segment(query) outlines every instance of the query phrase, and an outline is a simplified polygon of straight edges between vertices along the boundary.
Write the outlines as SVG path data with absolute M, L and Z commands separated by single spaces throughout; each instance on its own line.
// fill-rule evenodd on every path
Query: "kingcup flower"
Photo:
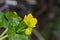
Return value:
M 26 36 L 27 35 L 31 35 L 32 29 L 33 28 L 27 28 L 25 31 Z
M 37 19 L 33 17 L 31 13 L 29 14 L 24 16 L 24 21 L 28 27 L 32 28 L 36 27 L 37 21 Z
M 31 35 L 32 30 L 35 26 L 36 28 L 37 20 L 37 19 L 33 17 L 31 13 L 29 14 L 24 16 L 24 21 L 28 27 L 25 31 L 26 36 L 27 35 Z

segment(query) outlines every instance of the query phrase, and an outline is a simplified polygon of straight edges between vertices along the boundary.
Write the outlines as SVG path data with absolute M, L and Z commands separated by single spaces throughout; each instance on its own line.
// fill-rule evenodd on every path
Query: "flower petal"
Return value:
M 37 21 L 37 20 L 38 19 L 34 18 L 30 20 L 30 25 L 32 26 L 29 26 L 33 28 L 36 27 Z
M 28 14 L 28 16 L 26 16 L 30 19 L 33 18 L 32 14 L 30 14 L 32 13 Z

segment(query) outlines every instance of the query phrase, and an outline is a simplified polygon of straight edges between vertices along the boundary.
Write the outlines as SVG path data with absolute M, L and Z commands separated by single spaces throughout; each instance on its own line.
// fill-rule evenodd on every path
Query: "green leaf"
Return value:
M 15 29 L 11 26 L 9 24 L 8 31 L 8 35 L 12 35 L 15 34 Z
M 11 25 L 14 27 L 14 26 L 18 26 L 19 22 L 17 18 L 12 18 L 12 20 L 10 20 Z
M 18 26 L 19 22 L 23 19 L 16 14 L 18 13 L 12 12 L 6 12 L 6 14 L 5 15 L 8 20 L 12 26 Z
M 4 28 L 8 27 L 9 23 L 7 19 L 5 17 L 3 23 L 3 27 L 6 27 Z
M 9 35 L 9 40 L 29 40 L 28 37 L 28 36 L 16 34 L 12 35 Z
M 24 31 L 27 26 L 24 22 L 25 21 L 21 21 L 19 24 L 19 26 L 17 30 L 18 33 L 24 32 Z
M 1 11 L 0 13 L 0 27 L 4 26 L 3 25 L 3 19 L 4 21 L 3 17 L 4 19 L 4 15 Z
M 5 15 L 8 20 L 9 20 L 13 17 L 18 19 L 20 21 L 23 19 L 17 15 L 17 12 L 16 14 L 13 12 L 6 12 L 6 14 Z
M 13 12 L 6 12 L 5 15 L 8 20 L 10 20 L 13 16 Z

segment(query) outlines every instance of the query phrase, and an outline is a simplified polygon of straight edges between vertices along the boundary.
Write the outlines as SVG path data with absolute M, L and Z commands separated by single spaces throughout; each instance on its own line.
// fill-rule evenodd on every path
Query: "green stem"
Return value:
M 2 40 L 8 37 L 8 35 L 6 35 L 2 37 L 1 36 L 0 40 Z
M 2 34 L 0 36 L 1 37 L 5 35 L 8 30 L 8 28 L 6 28 Z

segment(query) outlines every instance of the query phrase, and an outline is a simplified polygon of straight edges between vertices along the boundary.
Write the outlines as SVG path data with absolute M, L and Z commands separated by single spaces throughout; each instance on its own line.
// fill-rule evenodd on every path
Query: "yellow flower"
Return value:
M 27 28 L 25 31 L 26 36 L 27 35 L 31 35 L 32 29 L 33 28 Z
M 35 17 L 34 19 L 31 13 L 27 15 L 25 15 L 24 20 L 24 21 L 28 27 L 32 28 L 36 27 L 37 21 L 37 19 Z

